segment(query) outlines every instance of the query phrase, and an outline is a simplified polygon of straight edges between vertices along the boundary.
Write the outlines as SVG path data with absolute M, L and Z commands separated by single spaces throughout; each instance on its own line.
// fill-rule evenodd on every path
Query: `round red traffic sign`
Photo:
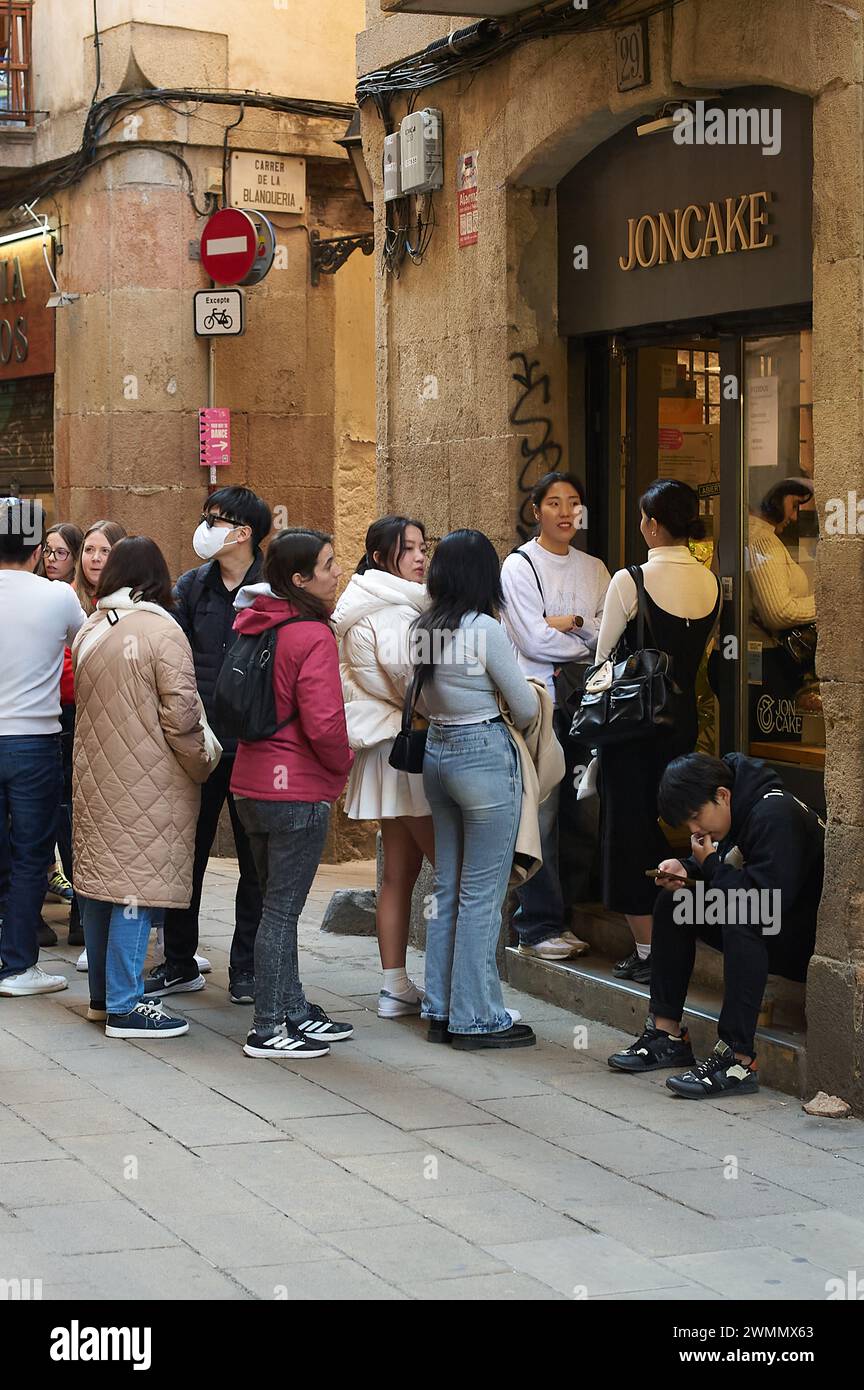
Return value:
M 202 263 L 206 272 L 218 285 L 235 285 L 243 281 L 255 263 L 258 251 L 258 234 L 256 226 L 248 214 L 238 209 L 226 208 L 217 212 L 210 217 L 202 233 L 200 246 Z

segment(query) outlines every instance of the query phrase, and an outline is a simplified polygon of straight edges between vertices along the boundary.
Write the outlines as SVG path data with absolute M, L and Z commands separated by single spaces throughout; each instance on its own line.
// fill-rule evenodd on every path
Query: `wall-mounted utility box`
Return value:
M 397 131 L 386 136 L 384 141 L 383 164 L 383 179 L 384 201 L 389 202 L 401 196 L 402 192 L 401 174 L 400 133 Z
M 423 192 L 441 188 L 443 184 L 443 153 L 442 112 L 433 108 L 426 108 L 403 117 L 400 128 L 401 144 L 401 178 L 403 194 Z

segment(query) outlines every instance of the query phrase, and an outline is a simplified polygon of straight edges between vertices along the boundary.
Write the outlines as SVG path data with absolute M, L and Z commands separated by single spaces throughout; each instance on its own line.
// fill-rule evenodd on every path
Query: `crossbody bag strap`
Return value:
M 416 705 L 429 668 L 425 665 L 419 665 L 415 669 L 411 682 L 407 690 L 403 703 L 402 721 L 401 728 L 403 734 L 407 735 L 410 731 Z
M 545 596 L 543 590 L 541 580 L 534 564 L 530 557 L 524 550 L 518 548 L 511 553 L 521 556 L 529 565 L 533 573 L 540 594 L 543 607 L 543 617 L 546 618 Z

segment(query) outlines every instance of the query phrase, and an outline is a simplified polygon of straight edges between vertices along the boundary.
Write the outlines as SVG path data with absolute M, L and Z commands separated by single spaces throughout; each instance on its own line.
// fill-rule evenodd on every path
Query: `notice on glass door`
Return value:
M 745 421 L 746 461 L 749 467 L 776 467 L 778 462 L 778 431 L 779 403 L 778 391 L 779 377 L 757 377 L 747 379 L 745 398 Z

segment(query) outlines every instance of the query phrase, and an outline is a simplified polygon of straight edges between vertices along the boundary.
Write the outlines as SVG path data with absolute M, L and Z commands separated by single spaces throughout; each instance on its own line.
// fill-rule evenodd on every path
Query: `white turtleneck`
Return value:
M 658 547 L 649 551 L 647 561 L 641 566 L 646 592 L 659 607 L 673 616 L 688 619 L 704 619 L 712 610 L 717 598 L 717 580 L 710 570 L 694 558 L 686 545 Z M 607 593 L 597 644 L 597 662 L 606 660 L 614 650 L 630 621 L 637 613 L 637 595 L 635 582 L 627 570 L 619 570 L 613 577 Z

